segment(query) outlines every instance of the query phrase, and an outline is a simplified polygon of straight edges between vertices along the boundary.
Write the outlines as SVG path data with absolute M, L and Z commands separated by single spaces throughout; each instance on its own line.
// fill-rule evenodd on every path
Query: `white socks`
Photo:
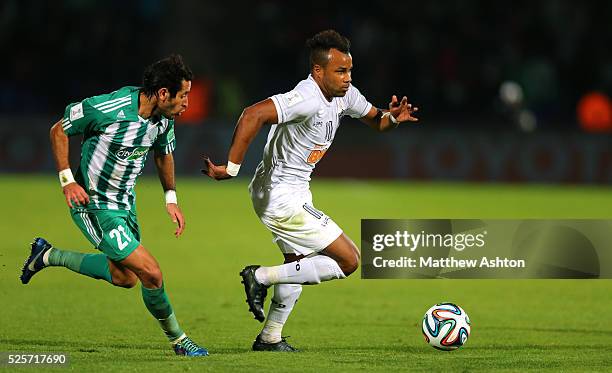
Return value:
M 277 343 L 281 341 L 281 337 L 282 329 L 290 314 L 302 291 L 302 286 L 295 284 L 278 284 L 274 286 L 274 295 L 271 302 L 265 326 L 260 334 L 262 341 L 266 343 Z
M 316 255 L 316 256 L 277 266 L 269 267 L 261 267 L 256 270 L 255 275 L 257 281 L 264 285 L 268 286 L 278 284 L 318 284 L 321 282 L 336 279 L 342 279 L 346 277 L 334 259 L 324 255 Z
M 306 258 L 293 262 L 271 267 L 261 267 L 256 270 L 255 274 L 257 281 L 266 286 L 274 285 L 274 293 L 264 328 L 260 334 L 262 341 L 266 343 L 277 343 L 281 341 L 282 329 L 301 293 L 303 284 L 315 284 L 334 279 L 341 279 L 346 277 L 335 260 L 325 255 L 317 255 L 310 258 Z

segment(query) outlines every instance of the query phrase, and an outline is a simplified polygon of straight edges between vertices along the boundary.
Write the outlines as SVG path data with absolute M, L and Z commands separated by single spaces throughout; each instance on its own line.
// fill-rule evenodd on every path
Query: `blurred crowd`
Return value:
M 200 90 L 197 105 L 203 106 L 196 121 L 236 119 L 244 106 L 273 94 L 289 90 L 309 73 L 304 41 L 320 30 L 334 28 L 351 39 L 354 62 L 353 83 L 376 105 L 385 107 L 391 94 L 405 95 L 422 109 L 421 115 L 441 126 L 504 126 L 511 122 L 516 110 L 526 110 L 542 129 L 578 129 L 577 106 L 581 98 L 592 91 L 606 97 L 612 93 L 612 3 L 605 1 L 565 1 L 561 0 L 511 1 L 459 0 L 391 1 L 297 3 L 278 0 L 234 2 L 149 0 L 119 1 L 70 0 L 49 2 L 5 0 L 0 3 L 0 43 L 3 55 L 0 73 L 0 114 L 61 114 L 66 104 L 84 97 L 112 90 L 124 85 L 138 85 L 144 65 L 172 52 L 180 52 L 197 75 Z M 500 99 L 500 90 L 505 81 L 520 89 L 514 101 Z

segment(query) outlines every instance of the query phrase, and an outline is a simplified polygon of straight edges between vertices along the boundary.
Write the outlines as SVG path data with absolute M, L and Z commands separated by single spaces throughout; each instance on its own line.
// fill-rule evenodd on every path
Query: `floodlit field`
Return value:
M 35 276 L 29 285 L 21 285 L 18 276 L 33 237 L 40 235 L 61 249 L 94 252 L 71 220 L 55 176 L 1 176 L 0 189 L 4 201 L 1 231 L 4 241 L 0 249 L 0 294 L 2 301 L 0 328 L 0 351 L 61 352 L 71 355 L 70 369 L 93 371 L 335 371 L 385 371 L 396 370 L 451 371 L 503 370 L 512 371 L 604 371 L 612 367 L 612 296 L 612 280 L 360 280 L 358 271 L 350 279 L 306 287 L 283 333 L 301 354 L 251 353 L 250 347 L 261 326 L 248 311 L 238 273 L 245 264 L 279 264 L 281 256 L 270 235 L 252 211 L 244 179 L 218 183 L 207 179 L 178 179 L 179 202 L 187 218 L 187 231 L 178 241 L 172 236 L 173 226 L 165 213 L 161 188 L 155 178 L 141 179 L 138 186 L 138 213 L 145 246 L 156 256 L 164 272 L 166 288 L 183 329 L 212 353 L 208 358 L 175 357 L 158 326 L 143 306 L 139 287 L 127 291 L 59 268 L 50 268 Z M 315 206 L 330 215 L 358 244 L 360 218 L 612 218 L 612 195 L 610 188 L 580 187 L 339 181 L 315 180 L 312 186 Z M 425 344 L 420 328 L 421 317 L 430 306 L 441 301 L 453 301 L 465 308 L 472 322 L 472 334 L 465 347 L 453 352 L 440 352 Z

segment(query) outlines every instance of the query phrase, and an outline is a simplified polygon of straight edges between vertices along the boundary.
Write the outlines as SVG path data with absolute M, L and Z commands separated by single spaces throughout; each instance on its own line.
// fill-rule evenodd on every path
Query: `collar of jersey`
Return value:
M 168 119 L 163 116 L 163 115 L 158 118 L 160 119 L 155 122 L 152 119 L 153 117 L 146 119 L 142 117 L 138 114 L 137 117 L 139 122 L 154 125 L 162 125 L 163 123 L 163 119 Z

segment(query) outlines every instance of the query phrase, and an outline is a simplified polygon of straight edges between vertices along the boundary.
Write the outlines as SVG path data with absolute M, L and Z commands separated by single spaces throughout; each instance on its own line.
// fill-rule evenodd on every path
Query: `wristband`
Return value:
M 395 117 L 389 112 L 385 112 L 382 116 L 383 117 L 388 116 L 390 121 L 394 124 L 399 124 L 399 123 Z
M 399 123 L 395 117 L 389 112 L 389 119 L 390 119 L 392 123 L 396 124 L 400 124 Z
M 58 172 L 58 174 L 61 186 L 63 187 L 71 183 L 75 182 L 75 180 L 72 173 L 70 168 L 68 168 Z
M 166 190 L 165 193 L 165 198 L 166 204 L 177 204 L 177 198 L 176 191 L 174 190 Z
M 235 177 L 238 173 L 241 165 L 240 164 L 236 164 L 228 160 L 227 167 L 226 165 L 226 170 L 227 174 L 233 177 Z

